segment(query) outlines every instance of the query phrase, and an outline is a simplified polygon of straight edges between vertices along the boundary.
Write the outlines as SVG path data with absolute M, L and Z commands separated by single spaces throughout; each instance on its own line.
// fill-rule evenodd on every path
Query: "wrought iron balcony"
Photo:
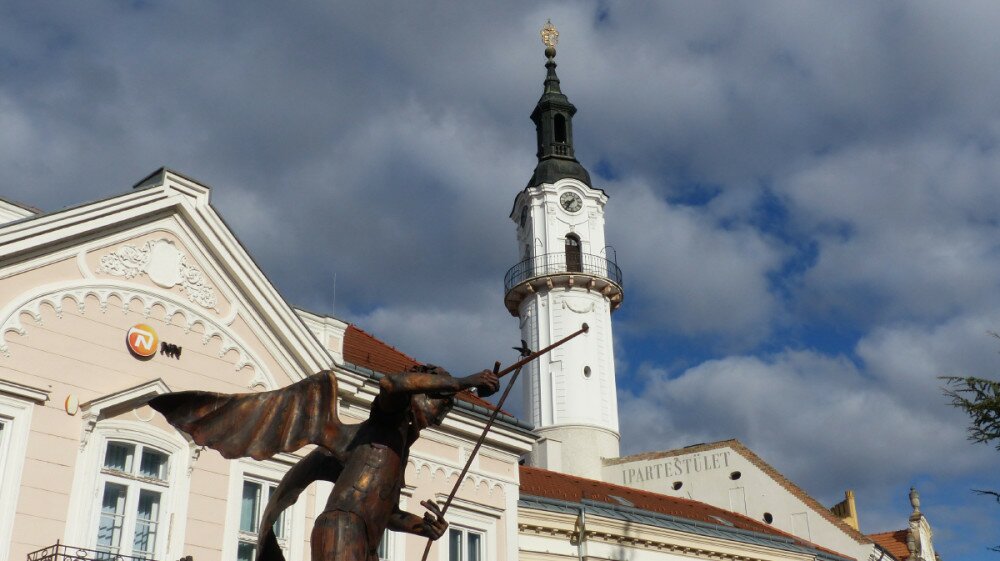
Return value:
M 156 561 L 150 556 L 138 556 L 124 555 L 107 551 L 96 550 L 62 544 L 57 541 L 56 544 L 27 554 L 26 561 Z
M 623 294 L 622 271 L 614 261 L 598 255 L 568 252 L 560 252 L 538 255 L 522 261 L 509 269 L 504 278 L 505 304 L 512 315 L 518 315 L 517 307 L 526 295 L 536 291 L 536 285 L 544 285 L 550 289 L 555 285 L 572 287 L 576 286 L 600 292 L 609 298 L 613 309 L 617 309 L 621 302 Z

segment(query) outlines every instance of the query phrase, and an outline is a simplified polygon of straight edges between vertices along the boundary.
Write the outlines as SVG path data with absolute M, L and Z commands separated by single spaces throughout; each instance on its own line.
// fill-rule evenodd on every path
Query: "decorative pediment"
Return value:
M 130 279 L 144 275 L 160 287 L 171 288 L 180 285 L 188 300 L 209 309 L 215 309 L 218 303 L 214 290 L 207 282 L 201 270 L 187 262 L 187 257 L 179 250 L 172 241 L 165 239 L 153 239 L 140 246 L 125 245 L 101 257 L 97 272 Z
M 162 379 L 156 378 L 143 384 L 122 390 L 90 401 L 80 405 L 83 422 L 83 431 L 81 437 L 81 450 L 85 447 L 98 421 L 126 410 L 133 409 L 140 407 L 154 397 L 168 393 L 170 389 Z

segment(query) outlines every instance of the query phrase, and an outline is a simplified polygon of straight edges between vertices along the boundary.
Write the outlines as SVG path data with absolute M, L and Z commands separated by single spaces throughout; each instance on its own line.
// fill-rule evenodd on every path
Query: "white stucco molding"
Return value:
M 63 300 L 72 299 L 81 314 L 86 312 L 87 297 L 96 297 L 102 313 L 107 313 L 108 301 L 113 295 L 122 302 L 124 312 L 128 312 L 133 301 L 138 300 L 142 302 L 144 316 L 149 317 L 155 305 L 164 309 L 164 318 L 167 322 L 178 313 L 184 318 L 186 333 L 198 324 L 203 328 L 202 344 L 207 345 L 214 337 L 220 340 L 219 358 L 234 349 L 240 355 L 233 368 L 237 372 L 248 366 L 252 367 L 255 375 L 248 385 L 249 389 L 258 386 L 266 390 L 277 389 L 277 384 L 263 362 L 249 346 L 218 319 L 201 313 L 178 299 L 171 293 L 161 292 L 122 281 L 108 280 L 102 281 L 66 281 L 42 286 L 18 296 L 0 310 L 0 354 L 9 358 L 10 351 L 6 338 L 9 331 L 24 336 L 26 331 L 21 319 L 23 314 L 29 314 L 37 324 L 42 325 L 41 309 L 44 304 L 55 310 L 57 318 L 62 318 Z
M 459 508 L 498 520 L 505 514 L 505 509 L 486 504 L 470 501 L 456 496 L 452 498 L 452 506 Z M 450 494 L 444 493 L 437 493 L 433 496 L 437 502 L 443 505 Z
M 123 411 L 140 407 L 154 397 L 165 394 L 171 391 L 165 382 L 160 378 L 156 378 L 145 383 L 129 388 L 92 400 L 81 405 L 83 424 L 82 428 L 80 450 L 85 449 L 98 422 Z M 197 445 L 186 433 L 178 431 L 188 444 L 189 460 L 186 472 L 189 477 L 192 473 L 194 465 L 205 447 Z
M 5 380 L 0 380 L 0 394 L 4 394 L 22 398 L 39 403 L 46 403 L 49 399 L 50 390 L 37 388 L 31 386 L 20 384 Z
M 310 330 L 333 356 L 337 364 L 344 363 L 343 352 L 344 341 L 349 324 L 331 316 L 318 314 L 297 307 L 294 310 Z
M 80 405 L 83 423 L 80 446 L 81 451 L 85 448 L 98 421 L 125 410 L 132 409 L 142 406 L 152 398 L 172 391 L 161 378 L 156 378 L 145 383 L 103 396 Z
M 459 476 L 464 466 L 433 460 L 423 457 L 411 455 L 407 462 L 413 466 L 418 477 L 425 471 L 430 473 L 432 480 L 437 478 L 446 479 Z M 470 470 L 465 476 L 465 480 L 471 482 L 474 490 L 480 488 L 481 485 L 485 485 L 490 497 L 497 491 L 502 491 L 505 481 Z

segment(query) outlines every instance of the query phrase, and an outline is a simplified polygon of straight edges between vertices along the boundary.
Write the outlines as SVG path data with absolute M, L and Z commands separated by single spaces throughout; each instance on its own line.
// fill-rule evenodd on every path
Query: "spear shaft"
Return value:
M 484 442 L 495 421 L 495 420 L 519 375 L 524 365 L 579 335 L 589 331 L 589 327 L 585 322 L 579 330 L 540 350 L 530 354 L 501 371 L 497 372 L 498 378 L 512 372 L 514 373 L 489 418 L 483 431 L 471 452 L 453 488 L 441 509 L 441 518 L 447 512 L 469 469 L 473 460 Z M 428 538 L 421 561 L 427 560 L 433 541 Z
M 579 330 L 573 333 L 538 351 L 534 352 L 500 371 L 496 373 L 498 377 L 502 377 L 511 372 L 520 368 L 531 361 L 576 337 L 581 334 L 589 332 L 589 328 L 588 324 L 584 323 Z

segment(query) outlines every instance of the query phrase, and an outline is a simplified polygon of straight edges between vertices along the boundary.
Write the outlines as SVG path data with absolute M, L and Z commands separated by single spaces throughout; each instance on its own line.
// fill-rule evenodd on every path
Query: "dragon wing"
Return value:
M 187 391 L 165 394 L 150 400 L 149 405 L 164 415 L 170 424 L 191 436 L 197 444 L 215 449 L 226 458 L 250 457 L 257 460 L 267 459 L 281 452 L 290 453 L 308 444 L 315 444 L 327 449 L 336 457 L 342 457 L 348 436 L 337 415 L 337 383 L 333 372 L 323 371 L 283 388 L 269 392 L 238 394 L 225 394 L 201 391 Z

